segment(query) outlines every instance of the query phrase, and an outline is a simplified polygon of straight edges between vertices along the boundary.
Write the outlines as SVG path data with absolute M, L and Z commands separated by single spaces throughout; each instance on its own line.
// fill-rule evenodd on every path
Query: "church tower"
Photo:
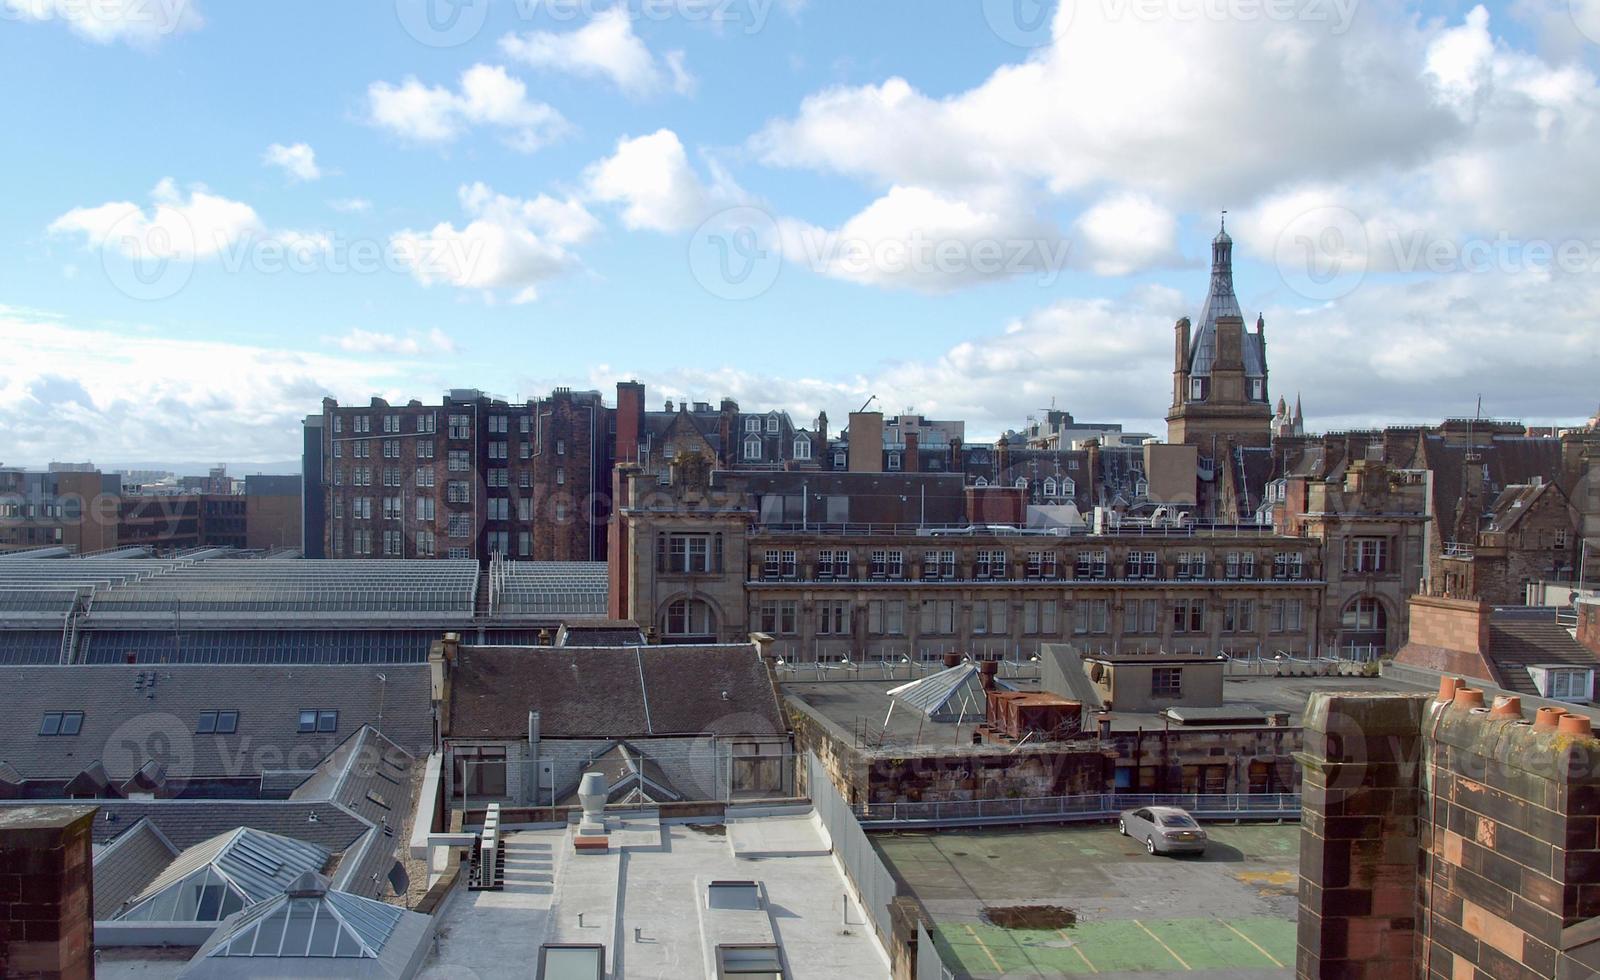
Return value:
M 1195 445 L 1202 457 L 1216 459 L 1236 447 L 1268 447 L 1271 442 L 1273 413 L 1268 390 L 1264 321 L 1258 316 L 1254 332 L 1247 330 L 1234 289 L 1231 258 L 1232 241 L 1224 226 L 1213 240 L 1210 282 L 1206 299 L 1194 324 L 1186 317 L 1177 321 L 1172 405 L 1167 416 L 1169 443 Z

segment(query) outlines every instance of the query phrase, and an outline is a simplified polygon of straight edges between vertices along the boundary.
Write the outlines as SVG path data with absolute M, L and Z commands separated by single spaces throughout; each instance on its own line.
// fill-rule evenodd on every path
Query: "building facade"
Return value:
M 737 474 L 713 473 L 704 459 L 677 461 L 667 484 L 625 466 L 619 472 L 610 615 L 639 622 L 665 642 L 734 642 L 754 631 L 771 635 L 779 654 L 793 661 L 935 659 L 950 651 L 1002 656 L 1031 656 L 1043 643 L 1069 641 L 1093 652 L 1161 651 L 1271 657 L 1280 654 L 1302 656 L 1317 650 L 1324 591 L 1322 546 L 1313 539 L 1278 535 L 1266 526 L 1160 528 L 1132 525 L 1105 533 L 1052 534 L 1000 528 L 943 529 L 893 525 L 764 523 L 761 516 L 773 514 Z
M 313 522 L 324 525 L 323 558 L 471 558 L 486 562 L 492 554 L 539 560 L 594 561 L 604 556 L 609 500 L 606 490 L 612 450 L 612 415 L 597 393 L 558 388 L 548 397 L 512 404 L 471 389 L 450 391 L 438 406 L 413 401 L 401 407 L 375 397 L 368 406 L 348 407 L 326 398 L 318 425 L 307 427 L 306 486 L 320 483 L 321 513 Z M 320 439 L 313 453 L 309 438 L 314 432 Z

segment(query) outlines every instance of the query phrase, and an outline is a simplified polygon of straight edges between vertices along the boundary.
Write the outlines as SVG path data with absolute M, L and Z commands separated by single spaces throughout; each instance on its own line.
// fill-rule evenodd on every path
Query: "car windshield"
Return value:
M 1198 826 L 1196 822 L 1190 817 L 1184 814 L 1166 814 L 1161 817 L 1162 826 L 1192 828 Z

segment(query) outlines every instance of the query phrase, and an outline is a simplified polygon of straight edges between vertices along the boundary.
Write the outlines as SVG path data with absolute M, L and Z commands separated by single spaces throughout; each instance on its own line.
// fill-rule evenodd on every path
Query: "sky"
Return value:
M 0 0 L 0 183 L 0 462 L 189 460 L 282 461 L 298 456 L 300 422 L 323 398 L 436 401 L 446 388 L 473 387 L 514 399 L 643 380 L 651 405 L 686 398 L 837 420 L 875 396 L 883 410 L 968 420 L 969 439 L 991 438 L 1049 406 L 1159 434 L 1170 398 L 1174 320 L 1199 312 L 1212 239 L 1226 210 L 1242 307 L 1265 317 L 1271 396 L 1302 397 L 1308 428 L 1321 431 L 1474 415 L 1575 424 L 1600 402 L 1600 0 L 1404 4 L 1366 0 L 627 0 L 388 0 L 251 4 L 201 0 Z

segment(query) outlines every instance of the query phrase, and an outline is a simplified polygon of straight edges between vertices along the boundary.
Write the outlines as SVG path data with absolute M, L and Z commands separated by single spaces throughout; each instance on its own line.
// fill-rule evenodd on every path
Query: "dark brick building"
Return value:
M 305 430 L 321 438 L 305 452 L 306 487 L 319 487 L 322 508 L 306 522 L 324 526 L 323 558 L 488 558 L 492 554 L 539 560 L 599 560 L 604 557 L 614 413 L 596 392 L 557 388 L 550 396 L 514 404 L 471 389 L 450 391 L 439 405 L 393 405 L 377 397 L 366 406 L 344 406 L 325 398 L 320 421 Z

